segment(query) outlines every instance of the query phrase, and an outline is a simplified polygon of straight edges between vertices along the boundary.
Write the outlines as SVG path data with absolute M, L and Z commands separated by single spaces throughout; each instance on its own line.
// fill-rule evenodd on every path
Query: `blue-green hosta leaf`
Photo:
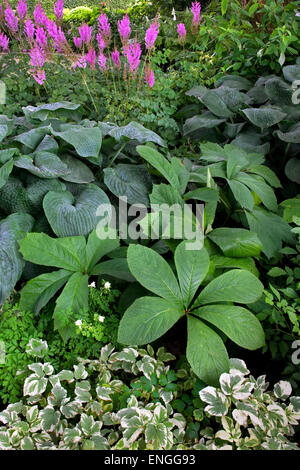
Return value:
M 176 248 L 175 255 L 175 263 L 183 299 L 187 308 L 204 278 L 205 278 L 209 268 L 209 257 L 205 248 L 198 250 L 188 250 L 187 246 L 190 242 L 184 241 Z
M 199 129 L 206 128 L 213 128 L 226 121 L 223 119 L 216 118 L 216 116 L 209 112 L 206 112 L 200 115 L 196 115 L 191 118 L 187 119 L 183 127 L 183 134 L 186 138 L 192 134 L 194 135 Z
M 48 152 L 52 153 L 57 154 L 58 150 L 59 150 L 59 146 L 55 139 L 51 136 L 49 135 L 45 135 L 45 136 L 38 146 L 36 147 L 35 152 Z
M 232 179 L 233 180 L 228 180 L 228 184 L 236 200 L 243 208 L 251 210 L 254 206 L 254 199 L 252 194 L 250 190 L 242 183 L 236 180 Z
M 276 77 L 271 79 L 266 82 L 265 87 L 265 92 L 272 104 L 277 106 L 292 105 L 292 98 L 293 90 L 291 86 L 281 79 Z
M 148 142 L 152 142 L 157 144 L 162 147 L 166 147 L 166 144 L 157 134 L 138 123 L 133 121 L 127 125 L 122 127 L 116 127 L 111 130 L 107 133 L 119 142 L 124 137 L 129 140 L 134 140 L 141 144 L 145 144 Z
M 74 113 L 81 105 L 72 103 L 63 101 L 60 102 L 45 104 L 36 107 L 32 106 L 23 107 L 22 109 L 25 116 L 29 118 L 34 119 L 41 121 L 45 121 L 49 116 L 54 117 L 74 117 Z
M 69 144 L 74 147 L 78 155 L 82 157 L 91 157 L 98 158 L 100 151 L 102 143 L 102 133 L 99 127 L 89 128 L 74 125 L 68 127 L 64 130 L 58 132 L 52 129 L 52 134 L 55 136 L 60 138 Z
M 127 256 L 129 269 L 133 275 L 145 288 L 167 300 L 177 303 L 182 301 L 182 296 L 175 276 L 172 270 L 166 261 L 157 253 L 152 249 L 139 245 L 130 245 L 128 249 L 128 254 Z
M 0 304 L 4 302 L 11 292 L 17 282 L 21 276 L 24 264 L 21 256 L 18 250 L 18 242 L 25 234 L 25 232 L 31 231 L 34 221 L 34 220 L 29 214 L 12 214 L 0 222 Z
M 199 100 L 216 116 L 220 117 L 221 118 L 229 118 L 233 116 L 234 114 L 230 109 L 225 102 L 219 95 L 216 90 L 207 90 L 205 93 L 200 96 L 199 95 Z
M 56 293 L 67 281 L 72 276 L 72 272 L 64 270 L 59 270 L 49 273 L 43 274 L 29 281 L 21 291 L 20 308 L 24 311 L 29 311 L 33 312 L 37 315 L 40 311 Z
M 216 82 L 216 86 L 218 87 L 225 84 L 226 87 L 229 87 L 235 89 L 239 91 L 244 90 L 248 90 L 251 88 L 252 84 L 250 81 L 243 77 L 236 75 L 231 75 L 227 74 L 217 80 Z
M 118 338 L 118 343 L 131 345 L 138 344 L 142 345 L 147 343 L 151 343 L 160 337 L 170 329 L 184 314 L 184 310 L 177 305 L 161 298 L 155 297 L 143 297 L 136 300 L 126 311 L 119 325 Z
M 260 323 L 254 315 L 246 309 L 241 307 L 228 305 L 209 305 L 193 311 L 194 314 L 212 324 L 220 330 L 234 342 L 240 346 L 247 349 L 252 350 L 258 349 L 264 345 L 264 332 Z
M 13 140 L 21 143 L 27 147 L 32 150 L 35 150 L 38 145 L 39 145 L 45 136 L 50 130 L 50 126 L 44 126 L 46 127 L 41 127 L 35 128 L 18 135 L 18 136 L 14 137 Z
M 230 257 L 239 257 L 243 258 L 246 257 L 259 256 L 262 249 L 262 244 L 257 235 L 257 234 L 246 229 L 230 228 L 221 227 L 214 230 L 208 235 L 211 240 L 218 245 L 223 252 L 225 256 Z
M 290 227 L 283 218 L 259 207 L 255 207 L 251 212 L 246 212 L 246 216 L 249 227 L 251 231 L 257 233 L 257 234 L 263 245 L 263 251 L 268 258 L 275 256 L 282 247 L 282 241 L 292 244 L 294 243 L 293 235 L 292 235 Z
M 219 335 L 200 320 L 188 315 L 188 331 L 187 354 L 187 358 L 193 370 L 198 377 L 206 383 L 213 385 L 218 385 L 220 375 L 224 372 L 229 371 L 229 360 L 227 352 L 223 342 Z
M 141 204 L 149 206 L 149 198 L 148 196 L 152 187 L 152 181 L 150 176 L 145 167 L 141 165 L 119 164 L 113 168 L 108 168 L 104 169 L 104 182 L 111 192 L 118 197 L 126 196 L 129 204 Z
M 16 148 L 6 148 L 8 149 L 0 150 L 0 164 L 3 165 L 13 158 L 12 157 L 16 154 L 20 151 Z
M 63 163 L 57 155 L 49 152 L 39 151 L 29 155 L 23 155 L 18 158 L 13 162 L 16 167 L 22 168 L 27 170 L 31 173 L 42 178 L 53 178 L 64 177 L 70 174 L 70 170 L 68 168 L 65 163 Z
M 288 178 L 292 181 L 296 183 L 300 184 L 300 160 L 297 158 L 291 158 L 288 162 L 285 167 L 285 173 Z
M 246 104 L 251 104 L 251 99 L 245 94 L 237 90 L 238 89 L 233 89 L 226 84 L 219 87 L 214 90 L 223 101 L 228 107 L 231 111 L 236 112 L 240 111 L 241 108 Z
M 14 161 L 13 160 L 9 160 L 11 161 L 8 161 L 3 165 L 0 167 L 0 188 L 4 186 L 6 183 L 12 170 L 14 165 Z
M 45 266 L 55 267 L 65 269 L 72 272 L 79 271 L 83 271 L 86 263 L 85 255 L 86 243 L 84 237 L 72 237 L 59 239 L 55 239 L 43 233 L 30 233 L 19 242 L 20 247 L 20 251 L 25 259 L 33 263 Z
M 283 67 L 283 72 L 284 78 L 288 81 L 292 83 L 297 80 L 300 80 L 300 65 L 291 65 Z
M 62 155 L 64 156 L 60 156 L 61 161 L 65 164 L 68 170 L 68 174 L 62 176 L 63 180 L 74 183 L 89 183 L 94 182 L 95 178 L 92 171 L 90 170 L 88 166 L 78 159 L 75 158 L 67 154 Z
M 232 142 L 232 144 L 243 149 L 244 150 L 249 153 L 255 153 L 265 155 L 270 151 L 270 143 L 268 142 L 263 143 L 262 137 L 258 134 L 253 132 L 245 132 L 240 133 Z
M 270 210 L 276 212 L 277 210 L 277 202 L 275 194 L 272 188 L 267 184 L 265 182 L 261 177 L 254 175 L 250 175 L 246 173 L 241 173 L 237 176 L 237 180 L 245 185 L 250 189 L 256 193 L 259 197 L 264 205 Z
M 99 187 L 91 184 L 82 186 L 82 190 L 76 198 L 69 191 L 61 191 L 57 192 L 51 191 L 45 196 L 43 203 L 45 214 L 54 233 L 59 237 L 82 235 L 87 235 L 95 228 L 103 216 L 97 216 L 97 211 L 100 206 L 110 204 L 108 197 Z
M 0 124 L 0 142 L 7 136 L 8 132 L 8 126 L 5 124 Z
M 202 305 L 218 302 L 235 302 L 245 304 L 256 302 L 261 297 L 263 290 L 263 285 L 251 272 L 244 270 L 234 269 L 216 278 L 212 281 L 204 288 L 192 308 Z
M 260 128 L 266 128 L 271 127 L 283 120 L 287 115 L 281 111 L 277 108 L 269 107 L 262 107 L 260 108 L 250 108 L 242 110 L 242 111 L 246 116 L 252 124 Z

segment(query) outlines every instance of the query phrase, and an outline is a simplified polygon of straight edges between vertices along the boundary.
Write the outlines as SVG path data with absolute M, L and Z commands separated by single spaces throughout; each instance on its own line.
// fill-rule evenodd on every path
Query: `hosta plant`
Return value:
M 223 340 L 223 334 L 242 347 L 252 350 L 262 347 L 264 343 L 264 335 L 261 325 L 254 315 L 245 308 L 233 303 L 248 304 L 256 301 L 262 294 L 263 286 L 256 276 L 246 270 L 234 269 L 223 274 L 214 279 L 199 291 L 200 286 L 206 278 L 210 264 L 209 255 L 204 247 L 200 250 L 189 250 L 189 241 L 183 241 L 177 246 L 174 257 L 177 274 L 177 279 L 169 264 L 158 254 L 149 248 L 138 245 L 129 246 L 127 257 L 129 269 L 135 278 L 148 290 L 156 296 L 139 297 L 126 311 L 120 323 L 118 337 L 119 343 L 131 345 L 151 343 L 163 335 L 180 320 L 185 319 L 187 323 L 187 358 L 194 372 L 206 383 L 217 384 L 221 373 L 229 370 L 229 359 Z

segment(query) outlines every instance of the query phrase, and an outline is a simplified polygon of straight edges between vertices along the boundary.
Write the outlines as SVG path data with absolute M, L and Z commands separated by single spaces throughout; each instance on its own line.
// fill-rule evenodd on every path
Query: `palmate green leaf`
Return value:
M 249 257 L 237 258 L 227 257 L 220 255 L 211 255 L 211 259 L 216 269 L 232 269 L 236 268 L 250 271 L 253 274 L 257 277 L 259 277 L 259 272 L 257 268 L 253 259 Z
M 0 188 L 4 186 L 6 183 L 13 168 L 14 163 L 13 160 L 9 160 L 11 161 L 7 161 L 4 165 L 0 167 Z
M 21 252 L 25 260 L 26 260 L 39 265 L 55 267 L 65 269 L 73 272 L 76 271 L 83 271 L 86 263 L 85 254 L 86 243 L 84 237 L 72 237 L 60 239 L 55 239 L 43 233 L 31 233 L 19 242 Z
M 43 206 L 45 214 L 54 233 L 59 237 L 82 235 L 87 235 L 96 227 L 101 218 L 97 213 L 98 208 L 103 204 L 110 205 L 107 195 L 97 186 L 90 184 L 82 187 L 80 192 L 76 197 L 67 191 L 48 192 L 43 201 Z
M 53 178 L 64 177 L 70 174 L 70 171 L 66 165 L 60 159 L 57 155 L 52 153 L 43 151 L 40 151 L 33 154 L 25 155 L 21 156 L 14 161 L 14 165 L 17 167 L 22 168 L 27 170 L 31 173 L 42 178 Z
M 203 289 L 192 308 L 202 305 L 218 302 L 235 302 L 245 304 L 253 303 L 261 297 L 263 290 L 263 284 L 251 273 L 249 271 L 237 269 L 233 269 L 218 277 L 213 280 Z
M 153 185 L 153 190 L 149 197 L 152 205 L 158 204 L 159 205 L 166 204 L 169 206 L 173 206 L 174 204 L 178 204 L 183 207 L 183 200 L 180 193 L 172 185 L 162 183 L 158 185 Z
M 245 308 L 231 305 L 209 305 L 193 311 L 193 314 L 202 319 L 212 324 L 224 333 L 234 342 L 240 346 L 247 349 L 252 350 L 258 349 L 264 345 L 264 332 L 260 323 L 256 317 Z
M 198 250 L 187 250 L 188 241 L 184 241 L 176 248 L 175 255 L 175 263 L 182 295 L 186 308 L 188 307 L 201 283 L 207 274 L 209 267 L 209 257 L 205 248 Z
M 102 143 L 102 133 L 99 127 L 89 128 L 81 126 L 72 125 L 65 128 L 65 130 L 58 132 L 51 128 L 53 135 L 60 138 L 69 144 L 74 147 L 78 155 L 82 157 L 94 157 L 98 159 Z
M 117 258 L 102 262 L 98 264 L 92 269 L 91 274 L 94 275 L 101 275 L 99 276 L 107 275 L 130 282 L 134 282 L 135 280 L 130 271 L 128 267 L 128 263 L 126 258 Z
M 247 186 L 258 195 L 264 205 L 270 210 L 276 212 L 277 210 L 277 202 L 275 194 L 272 188 L 268 185 L 265 182 L 261 177 L 244 173 L 240 173 L 237 177 L 237 180 Z
M 21 291 L 20 308 L 24 311 L 31 311 L 38 315 L 40 311 L 56 293 L 68 280 L 72 276 L 72 272 L 65 270 L 60 270 L 43 274 L 29 281 Z
M 255 165 L 248 169 L 249 174 L 250 173 L 254 173 L 264 178 L 266 182 L 272 186 L 272 187 L 277 188 L 281 187 L 281 185 L 280 181 L 274 172 L 268 167 L 264 165 Z
M 177 305 L 161 298 L 153 297 L 143 297 L 136 300 L 126 311 L 119 325 L 118 342 L 122 344 L 135 345 L 140 345 L 152 342 L 159 338 L 171 328 L 184 314 L 183 308 L 181 308 Z
M 174 303 L 182 302 L 182 296 L 175 276 L 172 270 L 166 261 L 152 249 L 139 245 L 130 245 L 128 249 L 128 254 L 127 256 L 129 269 L 134 277 L 148 290 Z
M 177 173 L 173 167 L 165 157 L 153 148 L 146 146 L 138 146 L 137 151 L 142 158 L 144 159 L 164 176 L 171 185 L 180 192 L 180 185 Z
M 254 206 L 254 200 L 253 195 L 252 195 L 250 190 L 242 183 L 236 180 L 232 179 L 233 180 L 228 180 L 228 184 L 236 200 L 243 208 L 251 210 Z
M 96 230 L 92 231 L 88 238 L 86 249 L 86 272 L 90 273 L 93 267 L 99 262 L 102 257 L 116 249 L 120 246 L 120 242 L 116 232 L 114 229 L 110 229 L 106 230 L 100 227 Z
M 232 257 L 246 257 L 259 256 L 262 249 L 262 244 L 257 235 L 257 234 L 246 229 L 230 228 L 221 227 L 216 229 L 211 232 L 208 236 L 214 243 L 218 245 L 223 252 L 225 256 Z
M 260 108 L 250 108 L 242 110 L 251 123 L 260 128 L 266 128 L 271 127 L 283 120 L 287 115 L 281 111 L 277 108 L 267 107 L 262 107 Z
M 283 219 L 289 223 L 293 222 L 293 217 L 297 217 L 300 218 L 300 197 L 297 198 L 287 199 L 280 204 L 280 206 L 284 208 Z
M 104 169 L 104 182 L 111 192 L 117 197 L 126 196 L 129 204 L 143 204 L 149 207 L 149 198 L 148 196 L 152 188 L 152 181 L 150 176 L 145 167 L 146 166 L 140 165 L 120 164 L 112 168 L 108 168 Z
M 193 370 L 198 377 L 206 383 L 211 385 L 218 386 L 219 382 L 219 378 L 222 373 L 229 371 L 229 360 L 227 352 L 223 342 L 219 335 L 200 320 L 188 315 L 188 327 L 187 358 Z
M 61 323 L 61 316 L 68 311 L 72 311 L 73 314 L 79 314 L 85 311 L 88 311 L 88 275 L 77 272 L 71 276 L 62 292 L 56 302 L 56 306 L 53 314 L 55 330 L 57 329 L 65 342 L 69 338 L 73 329 L 73 325 L 68 324 L 66 325 Z

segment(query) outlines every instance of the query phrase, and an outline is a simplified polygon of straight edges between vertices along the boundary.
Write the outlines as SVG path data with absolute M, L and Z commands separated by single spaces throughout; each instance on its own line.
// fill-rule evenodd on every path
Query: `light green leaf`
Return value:
M 0 188 L 4 186 L 5 185 L 12 170 L 14 165 L 14 161 L 13 160 L 9 160 L 11 161 L 7 161 L 1 168 L 0 166 Z
M 262 244 L 258 237 L 256 233 L 246 230 L 247 229 L 229 228 L 222 227 L 216 229 L 211 232 L 208 236 L 214 243 L 218 245 L 223 252 L 225 256 L 230 257 L 239 257 L 243 258 L 246 257 L 259 256 L 262 249 Z
M 88 238 L 86 249 L 87 262 L 86 266 L 86 270 L 89 274 L 91 270 L 99 261 L 102 257 L 116 249 L 120 246 L 120 242 L 115 230 L 111 229 L 105 232 L 106 234 L 106 238 L 102 239 L 99 237 L 101 229 L 99 229 L 92 231 Z
M 228 180 L 228 184 L 236 200 L 243 208 L 251 210 L 253 208 L 254 204 L 254 200 L 253 196 L 250 191 L 245 185 L 240 182 L 236 180 Z

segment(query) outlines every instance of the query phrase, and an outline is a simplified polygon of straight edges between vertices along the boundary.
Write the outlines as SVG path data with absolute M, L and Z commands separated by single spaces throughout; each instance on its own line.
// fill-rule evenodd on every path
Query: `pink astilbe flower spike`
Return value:
M 95 48 L 90 48 L 88 52 L 85 56 L 86 61 L 90 66 L 93 71 L 95 69 L 96 59 L 96 53 L 94 49 Z
M 90 43 L 91 39 L 92 28 L 86 24 L 82 24 L 79 28 L 79 33 L 80 37 L 84 43 L 88 45 Z
M 177 27 L 178 39 L 181 44 L 185 44 L 184 43 L 186 40 L 186 31 L 185 24 L 183 23 L 181 23 L 177 25 Z
M 191 10 L 193 14 L 193 19 L 191 27 L 191 31 L 194 35 L 196 33 L 201 22 L 203 17 L 203 14 L 200 18 L 201 8 L 201 4 L 198 2 L 193 2 L 192 5 Z
M 57 1 L 54 6 L 54 11 L 55 17 L 57 20 L 61 20 L 63 18 L 64 0 L 57 0 Z
M 1 33 L 0 34 L 0 47 L 4 50 L 2 51 L 8 50 L 9 39 L 3 32 Z
M 82 46 L 82 39 L 79 37 L 73 37 L 73 41 L 76 48 L 81 48 Z
M 155 20 L 146 31 L 145 40 L 146 48 L 149 50 L 151 50 L 154 46 L 156 40 L 159 33 L 159 25 L 157 21 L 158 20 Z
M 98 21 L 98 27 L 99 31 L 102 35 L 108 46 L 111 38 L 111 28 L 107 15 L 106 15 L 103 13 L 99 16 Z
M 35 28 L 34 24 L 30 18 L 28 18 L 25 20 L 24 27 L 24 33 L 28 41 L 33 41 L 35 32 Z
M 33 73 L 33 77 L 36 82 L 40 85 L 42 85 L 44 82 L 46 77 L 45 75 L 45 71 L 41 69 L 39 69 Z
M 20 20 L 23 21 L 25 19 L 27 11 L 27 5 L 26 0 L 20 0 L 17 6 L 17 12 Z
M 80 68 L 84 68 L 84 70 L 87 66 L 87 62 L 85 58 L 86 57 L 82 57 L 78 59 L 76 63 L 74 63 L 72 67 L 74 71 L 77 67 Z
M 36 42 L 42 49 L 47 46 L 47 35 L 43 27 L 37 25 L 35 39 L 36 37 Z
M 112 56 L 113 65 L 118 69 L 122 68 L 121 67 L 120 54 L 118 50 L 116 49 L 112 52 L 111 56 Z
M 37 25 L 47 26 L 48 19 L 46 14 L 40 3 L 38 3 L 35 8 L 33 12 L 33 14 L 34 20 Z
M 133 44 L 129 45 L 128 49 L 127 50 L 127 58 L 131 72 L 134 72 L 139 67 L 141 54 L 141 47 L 140 45 L 136 40 Z
M 131 33 L 130 20 L 127 13 L 126 14 L 123 18 L 123 19 L 118 21 L 118 29 L 122 42 L 124 42 L 128 41 L 129 38 Z
M 42 68 L 44 65 L 46 58 L 46 56 L 43 50 L 37 46 L 35 46 L 30 52 L 30 62 L 32 66 L 38 68 Z
M 4 14 L 5 18 L 5 21 L 6 25 L 13 34 L 18 32 L 18 19 L 14 12 L 10 6 L 8 6 L 5 10 Z
M 98 59 L 98 64 L 101 71 L 106 71 L 107 69 L 107 57 L 102 53 L 104 52 L 100 52 Z
M 106 47 L 106 42 L 103 37 L 101 33 L 98 33 L 96 37 L 98 45 L 100 51 L 103 51 Z
M 151 89 L 153 87 L 155 82 L 155 78 L 154 71 L 148 67 L 147 66 L 145 73 L 144 79 L 146 84 L 148 84 Z

